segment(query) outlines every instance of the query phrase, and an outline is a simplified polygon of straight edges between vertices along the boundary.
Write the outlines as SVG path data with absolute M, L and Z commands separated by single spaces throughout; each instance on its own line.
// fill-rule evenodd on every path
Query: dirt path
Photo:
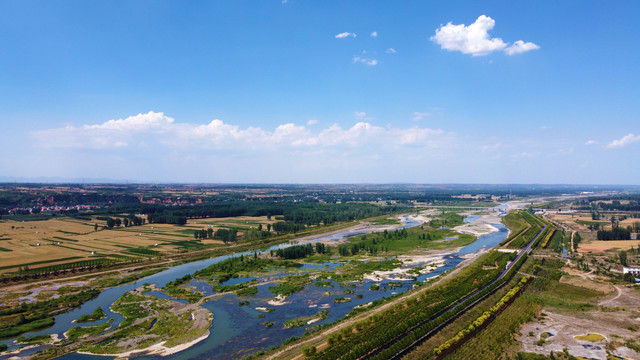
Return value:
M 574 244 L 574 240 L 575 232 L 572 232 L 571 239 L 571 248 L 572 250 L 575 249 Z
M 307 338 L 303 341 L 292 345 L 287 346 L 282 349 L 277 350 L 275 353 L 266 355 L 263 359 L 282 359 L 286 358 L 293 359 L 303 359 L 302 348 L 308 345 L 316 345 L 317 349 L 321 349 L 327 346 L 325 339 L 330 335 L 369 317 L 376 313 L 380 313 L 390 308 L 411 298 L 419 296 L 420 294 L 445 280 L 450 278 L 456 275 L 463 269 L 471 264 L 478 258 L 486 252 L 482 251 L 477 253 L 474 257 L 466 260 L 453 270 L 433 283 L 395 299 L 372 310 L 358 315 L 352 318 L 322 331 Z
M 620 287 L 616 285 L 613 285 L 617 292 L 617 295 L 614 297 L 613 298 L 601 301 L 598 305 L 604 305 L 608 303 L 610 303 L 616 300 L 622 295 L 622 291 Z

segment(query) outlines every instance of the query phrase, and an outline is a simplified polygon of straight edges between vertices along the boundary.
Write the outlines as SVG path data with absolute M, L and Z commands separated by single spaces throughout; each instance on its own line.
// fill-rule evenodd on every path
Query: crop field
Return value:
M 194 239 L 194 232 L 201 230 L 236 229 L 240 235 L 251 227 L 256 228 L 261 224 L 266 228 L 267 224 L 273 224 L 276 220 L 265 217 L 251 217 L 195 219 L 182 226 L 170 224 L 147 224 L 136 226 L 106 229 L 106 222 L 95 217 L 90 220 L 67 218 L 55 218 L 47 220 L 26 222 L 9 220 L 0 222 L 0 273 L 16 271 L 26 266 L 32 269 L 89 260 L 135 258 L 153 257 L 178 251 L 196 250 L 224 245 L 222 241 L 211 239 Z
M 640 246 L 640 240 L 621 240 L 615 241 L 594 241 L 587 243 L 580 243 L 579 252 L 584 252 L 601 253 L 610 250 L 628 250 L 632 248 L 630 247 L 637 248 Z

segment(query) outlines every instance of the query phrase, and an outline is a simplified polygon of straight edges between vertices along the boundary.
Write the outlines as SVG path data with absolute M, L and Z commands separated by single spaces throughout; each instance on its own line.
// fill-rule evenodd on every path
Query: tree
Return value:
M 96 224 L 98 223 L 94 224 L 94 231 L 97 231 L 98 229 L 98 224 Z
M 303 353 L 305 357 L 311 357 L 315 355 L 316 353 L 316 347 L 314 346 L 306 346 L 304 347 L 303 348 Z
M 129 225 L 129 219 L 127 218 L 126 217 L 123 221 L 124 227 L 128 227 Z
M 623 266 L 627 266 L 627 252 L 623 250 L 624 251 L 620 251 L 619 255 L 620 261 Z
M 578 244 L 580 243 L 581 239 L 581 235 L 577 232 L 576 231 L 574 236 L 573 243 L 573 247 L 575 252 L 578 248 Z

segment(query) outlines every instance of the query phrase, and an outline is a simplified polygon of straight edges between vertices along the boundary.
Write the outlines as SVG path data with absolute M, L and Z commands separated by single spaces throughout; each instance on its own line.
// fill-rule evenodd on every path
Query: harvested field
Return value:
M 13 271 L 28 264 L 29 268 L 34 268 L 100 258 L 105 259 L 116 259 L 155 256 L 159 253 L 170 253 L 178 251 L 208 247 L 225 246 L 222 241 L 213 239 L 196 240 L 192 234 L 196 231 L 206 229 L 217 230 L 223 228 L 237 229 L 241 235 L 245 229 L 257 228 L 261 223 L 266 231 L 267 225 L 276 222 L 275 218 L 242 216 L 233 218 L 207 218 L 191 220 L 184 226 L 169 224 L 146 224 L 139 226 L 103 229 L 107 222 L 94 218 L 87 220 L 68 218 L 58 218 L 41 221 L 21 222 L 9 220 L 0 223 L 0 247 L 7 251 L 0 251 L 0 273 Z M 97 223 L 98 231 L 94 230 Z
M 168 253 L 177 251 L 207 247 L 224 246 L 223 241 L 210 239 L 202 241 L 194 239 L 194 231 L 210 228 L 214 230 L 232 227 L 241 231 L 261 224 L 265 225 L 276 221 L 266 217 L 247 217 L 212 219 L 198 219 L 181 226 L 166 224 L 149 224 L 125 228 L 103 229 L 107 222 L 100 220 L 82 220 L 70 218 L 58 218 L 41 221 L 21 222 L 11 220 L 0 222 L 0 246 L 3 250 L 0 254 L 0 273 L 14 271 L 20 267 L 27 266 L 31 269 L 41 267 L 94 259 L 116 259 L 153 256 L 159 253 Z
M 615 240 L 613 241 L 601 241 L 581 242 L 578 248 L 578 252 L 583 252 L 602 253 L 609 250 L 629 250 L 632 246 L 637 249 L 640 244 L 640 240 Z

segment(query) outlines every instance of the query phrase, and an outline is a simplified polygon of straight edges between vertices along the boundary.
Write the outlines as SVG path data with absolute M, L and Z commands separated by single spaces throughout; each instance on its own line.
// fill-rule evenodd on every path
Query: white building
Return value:
M 624 274 L 630 273 L 635 276 L 640 276 L 640 267 L 623 267 L 623 274 Z

